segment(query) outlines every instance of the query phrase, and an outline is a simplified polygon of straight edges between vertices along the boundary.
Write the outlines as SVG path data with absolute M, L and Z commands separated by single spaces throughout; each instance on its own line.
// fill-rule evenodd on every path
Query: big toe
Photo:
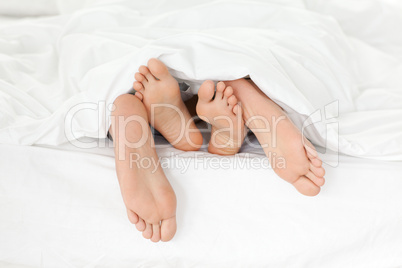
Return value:
M 148 67 L 150 71 L 154 76 L 160 80 L 164 78 L 165 77 L 170 76 L 170 74 L 166 65 L 159 60 L 155 58 L 151 58 L 148 62 Z
M 166 242 L 172 239 L 174 236 L 176 232 L 177 226 L 176 222 L 176 218 L 175 216 L 168 219 L 163 220 L 161 223 L 161 241 Z
M 210 80 L 208 80 L 204 82 L 199 89 L 198 94 L 198 96 L 201 101 L 208 102 L 212 100 L 214 93 L 214 83 Z

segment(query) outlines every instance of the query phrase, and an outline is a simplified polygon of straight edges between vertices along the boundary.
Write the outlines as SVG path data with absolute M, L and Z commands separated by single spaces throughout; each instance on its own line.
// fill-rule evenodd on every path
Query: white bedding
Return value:
M 54 17 L 14 19 L 0 18 L 0 266 L 5 267 L 349 267 L 402 267 L 402 262 L 402 123 L 402 35 L 396 25 L 402 25 L 401 8 L 399 1 L 318 1 L 263 1 L 254 3 L 241 1 L 140 1 L 109 0 L 105 1 L 55 1 L 51 12 L 38 11 L 33 15 L 61 14 Z M 114 169 L 114 156 L 109 142 L 101 138 L 106 134 L 108 114 L 102 112 L 98 123 L 98 111 L 89 110 L 74 117 L 73 137 L 87 137 L 105 148 L 78 149 L 66 141 L 64 118 L 70 108 L 83 102 L 112 102 L 116 96 L 130 90 L 135 70 L 153 56 L 158 57 L 168 65 L 175 76 L 188 81 L 195 93 L 200 82 L 205 79 L 222 80 L 250 76 L 267 94 L 283 106 L 300 127 L 304 118 L 318 110 L 326 120 L 306 130 L 310 139 L 335 151 L 321 150 L 327 172 L 326 183 L 319 196 L 312 198 L 302 196 L 269 169 L 261 150 L 245 146 L 237 157 L 221 158 L 204 152 L 186 153 L 167 147 L 157 151 L 166 163 L 165 171 L 178 197 L 178 231 L 172 242 L 154 244 L 144 239 L 127 220 Z M 342 153 L 366 158 L 337 155 L 337 149 Z M 220 159 L 222 167 L 216 168 L 216 159 Z M 201 160 L 210 162 L 203 167 Z M 325 114 L 325 107 L 333 109 Z M 339 127 L 339 143 L 336 133 Z
M 157 150 L 159 154 L 169 166 L 165 171 L 176 192 L 178 201 L 178 231 L 173 240 L 167 243 L 153 243 L 144 239 L 127 218 L 115 174 L 112 148 L 80 150 L 69 144 L 58 147 L 24 147 L 9 145 L 0 145 L 0 169 L 2 173 L 0 181 L 0 267 L 307 267 L 311 268 L 334 267 L 402 267 L 402 166 L 398 163 L 341 156 L 339 166 L 335 168 L 327 166 L 327 182 L 318 196 L 313 198 L 302 196 L 290 185 L 279 178 L 271 170 L 257 164 L 265 159 L 260 149 L 247 158 L 246 147 L 239 156 L 245 166 L 227 169 L 234 166 L 234 157 L 224 158 L 230 162 L 221 161 L 222 168 L 213 168 L 217 163 L 207 152 L 185 153 L 172 149 Z M 336 157 L 325 153 L 323 160 L 329 163 L 336 161 Z M 201 158 L 208 158 L 212 163 L 206 169 L 201 164 Z M 187 170 L 179 167 L 179 163 L 189 166 Z

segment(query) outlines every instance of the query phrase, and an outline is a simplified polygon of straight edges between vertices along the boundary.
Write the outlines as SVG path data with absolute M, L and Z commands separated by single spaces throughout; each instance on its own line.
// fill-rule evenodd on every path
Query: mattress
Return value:
M 114 169 L 114 157 L 110 141 L 100 141 L 104 148 L 80 149 L 71 144 L 65 144 L 60 147 L 0 145 L 0 266 L 7 267 L 247 267 L 400 267 L 402 263 L 402 205 L 402 165 L 398 162 L 361 159 L 327 152 L 320 154 L 327 170 L 326 183 L 319 195 L 313 198 L 300 195 L 292 186 L 282 180 L 268 167 L 262 151 L 245 146 L 237 157 L 218 157 L 202 151 L 196 153 L 182 152 L 170 147 L 161 138 L 157 152 L 162 160 L 165 172 L 176 193 L 178 202 L 178 231 L 173 240 L 166 243 L 154 243 L 144 239 L 127 218 Z M 96 140 L 86 140 L 82 142 L 100 142 Z

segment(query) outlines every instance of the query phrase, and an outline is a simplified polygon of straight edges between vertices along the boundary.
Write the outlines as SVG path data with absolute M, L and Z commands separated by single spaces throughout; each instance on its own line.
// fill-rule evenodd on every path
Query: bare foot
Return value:
M 152 147 L 153 139 L 149 125 L 146 110 L 142 102 L 134 96 L 129 94 L 125 94 L 118 97 L 114 103 L 116 108 L 112 115 L 112 125 L 110 129 L 115 147 L 115 156 L 116 170 L 123 199 L 126 206 L 128 218 L 144 236 L 154 242 L 171 240 L 176 232 L 176 196 L 161 167 L 158 161 L 159 159 L 154 148 Z
M 162 134 L 175 148 L 187 151 L 198 150 L 202 144 L 202 135 L 194 123 L 186 107 L 181 98 L 180 89 L 178 83 L 170 74 L 166 66 L 160 60 L 152 58 L 148 62 L 148 67 L 142 65 L 139 69 L 139 72 L 134 75 L 136 80 L 132 86 L 137 91 L 135 95 L 143 102 L 147 110 L 148 117 L 152 126 Z
M 301 133 L 293 123 L 289 119 L 281 108 L 264 94 L 258 87 L 244 79 L 224 82 L 228 85 L 232 86 L 235 94 L 242 103 L 243 113 L 243 117 L 247 125 L 256 136 L 269 160 L 274 171 L 283 179 L 292 184 L 301 193 L 305 195 L 312 196 L 316 195 L 320 192 L 320 188 L 325 182 L 324 177 L 325 171 L 314 147 Z
M 208 151 L 211 153 L 223 155 L 232 155 L 238 152 L 243 142 L 245 135 L 245 129 L 244 122 L 242 118 L 242 110 L 235 95 L 233 95 L 233 90 L 230 86 L 228 87 L 222 82 L 218 82 L 215 97 L 213 100 L 214 92 L 214 83 L 208 80 L 203 83 L 200 88 L 198 93 L 199 99 L 196 108 L 197 113 L 200 118 L 206 122 L 212 124 L 211 139 L 209 143 Z

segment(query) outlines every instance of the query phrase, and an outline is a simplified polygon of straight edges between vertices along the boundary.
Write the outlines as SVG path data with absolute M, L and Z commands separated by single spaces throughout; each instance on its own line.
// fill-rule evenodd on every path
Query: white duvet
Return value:
M 179 2 L 114 0 L 116 1 L 92 1 L 72 12 L 46 18 L 26 20 L 22 22 L 0 26 L 0 143 L 56 145 L 82 137 L 105 138 L 109 125 L 110 105 L 117 96 L 130 91 L 135 71 L 151 57 L 157 57 L 169 67 L 173 75 L 188 82 L 194 94 L 204 80 L 230 80 L 249 76 L 266 94 L 280 104 L 313 142 L 324 147 L 350 155 L 389 160 L 402 160 L 402 33 L 397 27 L 402 24 L 402 6 L 396 1 L 191 1 Z

